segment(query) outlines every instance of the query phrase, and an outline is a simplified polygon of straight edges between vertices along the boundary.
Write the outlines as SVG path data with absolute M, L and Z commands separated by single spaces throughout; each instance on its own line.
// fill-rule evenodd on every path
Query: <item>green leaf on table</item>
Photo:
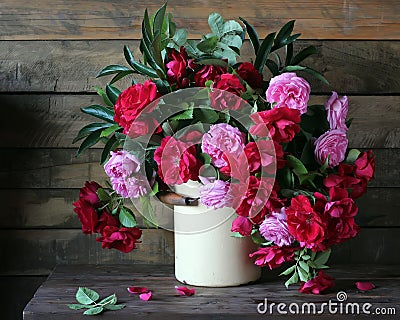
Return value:
M 101 307 L 95 307 L 87 310 L 82 314 L 87 315 L 95 315 L 99 314 L 104 311 L 104 308 L 100 306 Z
M 240 17 L 238 18 L 243 22 L 246 27 L 246 30 L 249 36 L 250 41 L 254 49 L 255 54 L 257 55 L 260 46 L 259 42 L 259 38 L 258 34 L 253 26 L 244 19 Z
M 299 277 L 297 272 L 296 270 L 293 274 L 285 283 L 286 288 L 288 288 L 289 285 L 297 283 L 299 281 Z
M 284 275 L 288 275 L 294 271 L 296 267 L 296 265 L 294 265 L 290 267 L 283 271 L 283 272 L 279 274 L 279 276 Z
M 108 122 L 114 124 L 114 111 L 109 108 L 99 105 L 90 105 L 92 106 L 85 107 L 81 109 L 82 112 Z
M 297 270 L 297 272 L 299 276 L 300 280 L 300 281 L 304 281 L 305 282 L 309 280 L 309 276 L 308 272 L 307 272 L 300 267 L 298 265 Z
M 358 149 L 351 149 L 348 154 L 346 158 L 346 162 L 348 163 L 352 163 L 353 164 L 358 158 L 361 153 Z
M 73 310 L 78 310 L 92 308 L 92 306 L 90 305 L 74 304 L 67 304 L 68 307 Z
M 96 302 L 99 298 L 99 294 L 95 291 L 91 289 L 84 287 L 79 287 L 79 288 L 76 294 L 76 300 L 80 303 L 85 305 L 89 305 Z
M 116 297 L 115 293 L 103 299 L 99 302 L 97 303 L 100 305 L 115 305 L 117 301 L 117 297 Z
M 275 33 L 271 33 L 266 36 L 261 45 L 257 53 L 256 58 L 254 65 L 257 70 L 261 73 L 262 73 L 264 65 L 265 65 L 269 54 L 270 54 L 271 49 L 274 41 Z
M 307 263 L 303 261 L 300 260 L 299 262 L 299 266 L 305 271 L 308 273 L 309 271 L 309 267 Z
M 120 305 L 105 305 L 104 307 L 105 309 L 114 311 L 123 309 L 126 305 L 122 304 L 118 304 Z
M 126 72 L 128 71 L 132 72 L 132 70 L 124 66 L 120 65 L 109 65 L 101 70 L 97 75 L 96 78 L 102 77 L 105 76 L 122 72 Z
M 115 124 L 107 128 L 102 131 L 100 137 L 106 137 L 118 130 L 123 128 L 118 125 L 119 124 Z
M 120 207 L 119 218 L 120 221 L 123 226 L 129 228 L 135 227 L 137 224 L 137 223 L 132 211 L 128 208 L 124 207 Z

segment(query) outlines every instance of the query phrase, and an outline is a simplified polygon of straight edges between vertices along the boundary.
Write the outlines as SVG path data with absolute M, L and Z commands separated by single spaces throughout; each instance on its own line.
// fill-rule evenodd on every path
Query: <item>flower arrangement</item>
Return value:
M 256 30 L 245 19 L 225 21 L 218 13 L 212 13 L 207 20 L 212 31 L 199 41 L 188 40 L 185 29 L 177 29 L 164 4 L 151 18 L 146 10 L 142 25 L 143 37 L 139 45 L 144 61 L 137 61 L 128 47 L 124 46 L 124 55 L 129 66 L 110 65 L 101 70 L 97 77 L 114 75 L 105 90 L 96 88 L 106 104 L 86 107 L 82 111 L 103 121 L 90 124 L 81 129 L 74 141 L 82 141 L 77 155 L 99 142 L 106 143 L 100 160 L 110 180 L 106 188 L 95 182 L 87 182 L 80 192 L 79 200 L 73 204 L 85 234 L 98 233 L 103 248 L 114 248 L 123 252 L 129 252 L 136 247 L 141 235 L 132 210 L 123 203 L 125 198 L 140 199 L 144 211 L 151 212 L 151 197 L 174 186 L 193 180 L 202 182 L 199 202 L 211 208 L 233 207 L 237 215 L 232 225 L 233 236 L 240 237 L 251 236 L 260 248 L 250 255 L 256 265 L 276 268 L 285 263 L 292 264 L 281 274 L 289 276 L 285 286 L 300 282 L 300 293 L 318 293 L 333 286 L 333 279 L 324 273 L 332 246 L 355 237 L 360 229 L 354 219 L 358 211 L 354 200 L 366 192 L 369 180 L 373 178 L 375 165 L 372 151 L 362 152 L 355 149 L 348 150 L 347 132 L 352 120 L 345 121 L 348 111 L 348 100 L 334 92 L 324 105 L 310 105 L 310 84 L 300 74 L 308 73 L 321 81 L 328 82 L 320 73 L 303 65 L 303 60 L 317 52 L 312 45 L 294 54 L 294 43 L 301 34 L 293 34 L 294 20 L 285 24 L 278 33 L 270 33 L 260 42 Z M 247 32 L 256 56 L 253 62 L 240 62 L 240 49 Z M 140 84 L 133 77 L 131 85 L 121 92 L 114 83 L 136 74 L 148 78 Z M 183 99 L 169 101 L 169 94 L 182 91 Z M 128 150 L 123 146 L 130 143 L 135 147 Z M 198 88 L 185 95 L 190 88 Z

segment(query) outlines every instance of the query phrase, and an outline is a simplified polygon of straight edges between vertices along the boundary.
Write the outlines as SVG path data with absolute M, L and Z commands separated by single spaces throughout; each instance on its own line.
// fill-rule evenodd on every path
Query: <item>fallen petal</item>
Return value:
M 145 287 L 139 287 L 131 286 L 133 287 L 128 287 L 127 290 L 129 293 L 134 294 L 140 294 L 149 292 L 149 289 Z
M 190 289 L 184 286 L 179 286 L 181 287 L 175 286 L 176 291 L 181 295 L 190 296 L 194 295 L 195 293 L 195 289 Z
M 142 300 L 147 301 L 152 300 L 152 293 L 150 290 L 149 292 L 140 294 L 139 297 Z
M 355 284 L 358 289 L 364 291 L 370 290 L 376 287 L 375 286 L 373 283 L 369 282 L 356 282 Z

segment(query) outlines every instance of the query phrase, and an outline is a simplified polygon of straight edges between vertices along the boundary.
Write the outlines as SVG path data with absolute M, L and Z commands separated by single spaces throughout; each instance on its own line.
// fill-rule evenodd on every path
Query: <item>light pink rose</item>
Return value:
M 273 241 L 275 245 L 282 246 L 287 246 L 291 245 L 294 241 L 294 237 L 290 234 L 287 223 L 286 218 L 285 210 L 283 207 L 280 212 L 274 212 L 265 219 L 260 226 L 259 230 L 261 235 L 268 241 Z
M 124 198 L 138 198 L 143 196 L 147 194 L 149 190 L 149 183 L 145 176 L 139 174 L 135 176 L 124 178 L 112 178 L 110 179 L 113 189 L 120 195 Z
M 327 112 L 327 116 L 329 124 L 331 129 L 340 129 L 343 131 L 347 131 L 348 129 L 345 123 L 346 118 L 348 111 L 348 100 L 347 96 L 342 96 L 340 99 L 337 93 L 333 91 L 332 95 L 329 99 L 324 105 Z
M 314 143 L 315 148 L 314 152 L 316 159 L 319 164 L 323 165 L 329 156 L 328 167 L 334 167 L 338 165 L 345 159 L 345 155 L 348 144 L 348 140 L 344 131 L 338 129 L 334 129 L 326 132 L 317 139 Z
M 310 86 L 308 82 L 304 79 L 298 76 L 294 73 L 284 73 L 271 79 L 269 86 L 266 92 L 266 97 L 267 101 L 274 105 L 273 106 L 274 108 L 278 108 L 286 106 L 290 108 L 299 110 L 301 114 L 305 113 L 307 110 L 307 104 L 309 99 L 310 91 Z
M 224 160 L 223 154 L 229 154 L 229 157 L 234 157 L 238 158 L 243 151 L 244 147 L 244 134 L 234 127 L 228 124 L 224 123 L 220 123 L 211 126 L 208 132 L 203 135 L 202 142 L 202 151 L 210 156 L 215 166 L 219 168 L 223 167 L 228 165 L 226 158 Z
M 212 207 L 217 208 L 227 207 L 231 206 L 232 200 L 227 194 L 229 190 L 230 184 L 231 183 L 220 180 L 215 180 L 214 182 L 205 184 L 206 185 L 201 186 L 200 191 L 200 199 L 201 203 L 202 203 L 208 207 Z
M 130 176 L 135 173 L 138 173 L 140 169 L 140 162 L 136 156 L 124 150 L 119 150 L 116 152 L 110 151 L 111 156 L 107 163 L 103 166 L 107 175 L 111 178 L 126 178 Z

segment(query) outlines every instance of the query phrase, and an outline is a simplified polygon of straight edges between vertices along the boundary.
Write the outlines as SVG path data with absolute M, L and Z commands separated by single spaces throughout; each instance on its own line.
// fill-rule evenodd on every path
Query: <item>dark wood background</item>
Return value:
M 80 128 L 91 120 L 79 112 L 79 108 L 98 101 L 93 89 L 95 85 L 105 85 L 105 80 L 95 78 L 96 73 L 104 66 L 113 63 L 124 63 L 122 48 L 127 43 L 137 55 L 141 19 L 146 5 L 152 13 L 163 1 L 39 0 L 35 1 L 1 0 L 0 5 L 0 108 L 1 112 L 0 139 L 0 263 L 1 292 L 8 297 L 2 299 L 2 316 L 17 320 L 22 307 L 56 264 L 173 263 L 173 233 L 161 230 L 145 230 L 142 247 L 129 255 L 102 249 L 94 239 L 81 233 L 79 223 L 72 210 L 72 204 L 85 180 L 94 179 L 103 182 L 106 177 L 98 161 L 101 150 L 94 148 L 79 158 L 75 157 L 76 147 L 70 143 Z M 255 25 L 261 37 L 277 29 L 290 19 L 297 19 L 295 31 L 303 33 L 294 50 L 312 44 L 318 48 L 318 55 L 308 60 L 307 64 L 323 73 L 330 82 L 330 87 L 310 79 L 315 101 L 324 101 L 333 89 L 350 97 L 350 116 L 355 119 L 349 132 L 350 146 L 364 149 L 373 148 L 376 155 L 376 175 L 366 196 L 359 201 L 360 211 L 358 220 L 363 229 L 357 238 L 335 249 L 332 261 L 340 263 L 391 264 L 400 263 L 399 245 L 400 235 L 400 74 L 400 6 L 398 0 L 310 1 L 197 1 L 189 4 L 185 1 L 169 0 L 169 8 L 178 26 L 188 28 L 193 39 L 208 31 L 207 18 L 211 11 L 219 12 L 227 19 L 242 16 Z M 243 48 L 243 60 L 252 59 L 249 42 Z

